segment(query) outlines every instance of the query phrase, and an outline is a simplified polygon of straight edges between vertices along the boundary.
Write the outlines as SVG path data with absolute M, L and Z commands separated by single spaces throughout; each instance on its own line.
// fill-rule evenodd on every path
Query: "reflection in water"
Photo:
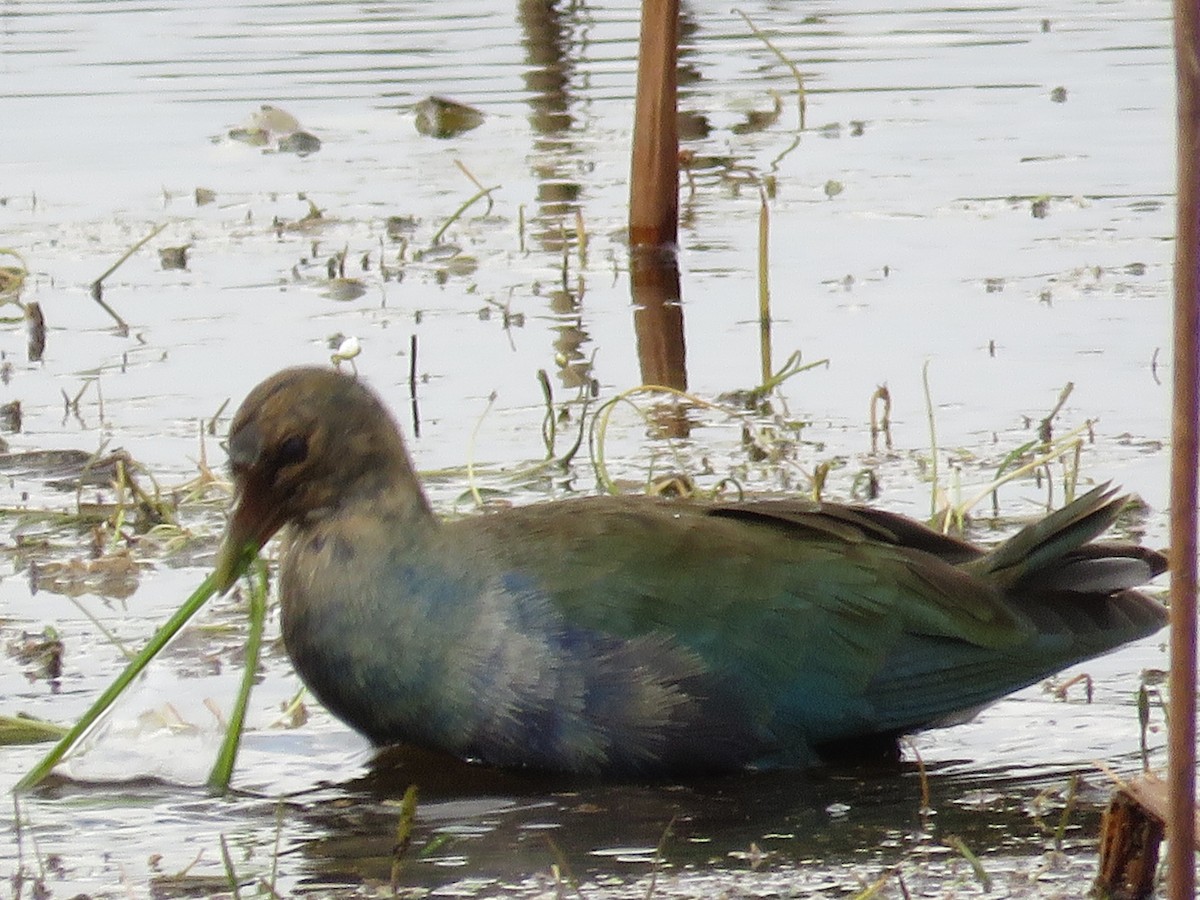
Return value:
M 679 20 L 679 38 L 677 68 L 677 85 L 679 89 L 678 108 L 676 120 L 678 137 L 681 142 L 701 141 L 709 137 L 714 129 L 706 111 L 686 108 L 688 101 L 694 99 L 704 102 L 711 102 L 711 93 L 707 91 L 702 72 L 697 61 L 699 25 L 689 5 L 685 3 L 681 6 Z
M 300 811 L 313 837 L 301 842 L 310 884 L 326 886 L 388 880 L 400 799 L 411 784 L 418 787 L 420 801 L 413 843 L 400 878 L 401 886 L 445 887 L 456 869 L 479 889 L 527 885 L 531 877 L 551 880 L 553 867 L 584 883 L 600 874 L 633 883 L 657 869 L 678 874 L 694 870 L 797 874 L 812 859 L 822 859 L 823 878 L 845 865 L 842 877 L 830 880 L 827 887 L 851 887 L 864 870 L 876 871 L 904 860 L 924 862 L 950 856 L 943 841 L 952 834 L 968 847 L 993 846 L 997 829 L 1005 831 L 1008 852 L 1035 859 L 1051 845 L 1042 818 L 1056 819 L 1065 802 L 1083 803 L 1068 833 L 1068 845 L 1097 832 L 1099 814 L 1086 786 L 1073 798 L 1069 772 L 1055 771 L 1019 779 L 1006 772 L 983 780 L 934 771 L 923 777 L 916 764 L 727 776 L 680 785 L 578 784 L 532 774 L 494 770 L 406 747 L 382 751 L 364 776 L 338 789 L 352 804 L 307 804 Z M 993 855 L 987 866 L 994 875 L 1005 866 Z
M 517 12 L 527 64 L 523 76 L 529 95 L 529 121 L 534 137 L 530 156 L 532 169 L 537 181 L 538 210 L 531 219 L 535 236 L 544 250 L 561 253 L 575 237 L 575 228 L 566 226 L 578 212 L 582 188 L 577 178 L 580 151 L 570 138 L 573 126 L 571 80 L 574 69 L 573 54 L 578 51 L 571 34 L 582 25 L 574 17 L 581 13 L 578 7 L 568 6 L 566 16 L 554 0 L 520 0 Z
M 572 31 L 579 29 L 581 8 L 572 4 L 565 15 L 554 0 L 519 0 L 517 12 L 527 64 L 523 77 L 529 93 L 529 120 L 533 134 L 530 162 L 537 184 L 537 212 L 531 217 L 532 237 L 544 251 L 561 254 L 563 261 L 562 285 L 550 294 L 550 307 L 560 323 L 553 326 L 556 367 L 563 387 L 573 389 L 592 384 L 591 361 L 581 349 L 590 339 L 579 315 L 584 288 L 582 277 L 574 294 L 567 285 L 568 260 L 582 239 L 576 223 L 582 220 L 580 202 L 583 190 L 576 176 L 580 168 L 580 149 L 572 142 L 571 81 L 574 66 L 572 54 L 578 50 L 572 39 Z
M 589 394 L 592 388 L 592 360 L 582 349 L 591 339 L 582 326 L 582 321 L 579 313 L 584 290 L 582 277 L 576 290 L 572 291 L 564 286 L 549 293 L 550 307 L 558 321 L 551 329 L 555 336 L 553 343 L 557 371 L 563 387 L 570 389 L 585 388 Z
M 673 248 L 635 247 L 630 252 L 630 270 L 631 291 L 634 304 L 634 320 L 642 382 L 646 384 L 666 386 L 682 391 L 687 389 L 686 358 L 680 278 L 677 256 Z

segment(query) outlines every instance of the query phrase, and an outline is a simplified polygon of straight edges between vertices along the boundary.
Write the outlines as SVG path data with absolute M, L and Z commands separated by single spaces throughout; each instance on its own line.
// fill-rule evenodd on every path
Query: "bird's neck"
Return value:
M 364 473 L 355 488 L 346 495 L 347 507 L 356 507 L 399 524 L 426 529 L 435 527 L 438 521 L 419 482 L 408 461 L 404 459 L 387 470 Z

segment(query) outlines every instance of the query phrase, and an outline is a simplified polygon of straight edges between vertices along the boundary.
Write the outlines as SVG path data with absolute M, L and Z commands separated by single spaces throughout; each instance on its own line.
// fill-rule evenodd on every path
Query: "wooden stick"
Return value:
M 679 0 L 643 0 L 640 39 L 630 186 L 629 240 L 631 248 L 642 246 L 674 246 L 677 242 L 678 208 L 678 166 L 677 79 L 679 17 Z
M 1096 896 L 1144 900 L 1153 896 L 1160 845 L 1164 835 L 1163 819 L 1124 789 L 1117 789 L 1103 815 L 1100 840 L 1100 857 L 1099 872 L 1091 894 Z
M 1177 95 L 1177 203 L 1174 271 L 1173 392 L 1170 521 L 1170 646 L 1168 776 L 1169 815 L 1167 822 L 1168 897 L 1172 900 L 1193 900 L 1195 891 L 1195 828 L 1196 640 L 1197 540 L 1196 535 L 1198 459 L 1197 417 L 1200 412 L 1200 362 L 1197 333 L 1200 323 L 1198 301 L 1200 253 L 1200 189 L 1194 157 L 1200 150 L 1200 69 L 1196 68 L 1200 45 L 1200 13 L 1194 0 L 1174 0 Z

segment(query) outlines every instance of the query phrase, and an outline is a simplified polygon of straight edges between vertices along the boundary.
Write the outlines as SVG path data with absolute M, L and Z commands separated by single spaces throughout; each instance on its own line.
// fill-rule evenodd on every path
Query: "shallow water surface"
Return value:
M 48 324 L 44 356 L 30 362 L 21 311 L 0 323 L 1 402 L 21 401 L 21 427 L 5 435 L 12 452 L 125 449 L 141 487 L 183 497 L 204 460 L 221 474 L 220 440 L 232 409 L 260 378 L 284 365 L 324 362 L 344 336 L 362 344 L 354 365 L 392 403 L 439 510 L 469 511 L 467 460 L 479 486 L 512 503 L 596 488 L 587 445 L 566 470 L 544 467 L 542 369 L 564 418 L 553 451 L 561 455 L 598 404 L 642 383 L 623 236 L 638 13 L 636 3 L 292 3 L 20 2 L 0 6 L 0 245 L 18 251 L 30 272 L 20 300 L 39 303 Z M 849 498 L 872 472 L 889 509 L 928 515 L 932 456 L 951 497 L 974 495 L 1073 385 L 1053 424 L 1057 435 L 1083 427 L 1082 479 L 1119 481 L 1149 504 L 1125 529 L 1152 546 L 1165 543 L 1168 309 L 1172 222 L 1172 63 L 1165 7 L 1147 2 L 950 7 L 752 0 L 740 7 L 805 74 L 807 127 L 799 132 L 792 75 L 727 5 L 700 0 L 685 6 L 681 127 L 695 166 L 682 193 L 681 267 L 688 390 L 710 402 L 761 382 L 756 266 L 761 186 L 769 195 L 773 368 L 795 351 L 829 364 L 792 376 L 758 413 L 695 408 L 677 440 L 622 406 L 603 440 L 609 475 L 628 485 L 684 469 L 708 489 L 730 474 L 752 489 L 806 491 L 818 466 L 829 464 L 825 496 Z M 555 784 L 391 752 L 381 757 L 310 701 L 305 722 L 280 712 L 299 688 L 281 647 L 268 647 L 232 796 L 213 800 L 200 789 L 221 734 L 218 719 L 239 680 L 244 618 L 237 598 L 219 601 L 168 650 L 61 777 L 8 812 L 0 865 L 15 893 L 176 896 L 229 890 L 221 839 L 246 890 L 388 893 L 399 800 L 410 782 L 422 788 L 413 844 L 397 882 L 441 895 L 612 894 L 843 896 L 884 880 L 883 896 L 978 891 L 977 875 L 949 835 L 977 853 L 999 896 L 1076 896 L 1094 868 L 1093 834 L 1108 784 L 1093 759 L 1128 774 L 1142 765 L 1135 697 L 1144 672 L 1166 666 L 1160 636 L 1085 666 L 1095 692 L 1026 689 L 967 725 L 915 737 L 899 770 L 842 769 L 651 786 Z M 45 466 L 18 455 L 3 465 L 0 583 L 0 711 L 72 722 L 124 664 L 114 640 L 137 647 L 204 577 L 221 523 L 221 486 L 180 503 L 177 528 L 101 530 L 37 515 L 115 501 L 108 484 L 61 490 Z M 286 109 L 322 144 L 305 156 L 230 139 L 264 103 Z M 1063 465 L 1054 465 L 1052 493 L 1029 478 L 1002 489 L 994 534 L 986 502 L 974 537 L 988 541 L 1061 497 Z M 482 109 L 481 127 L 444 141 L 417 133 L 414 105 L 436 94 Z M 893 397 L 891 447 L 871 448 L 868 403 L 882 383 Z M 62 673 L 53 677 L 22 649 L 51 625 L 63 643 Z M 125 331 L 89 296 L 89 284 L 157 226 L 165 229 L 105 279 L 103 297 L 129 325 Z M 0 750 L 0 788 L 14 784 L 45 748 Z M 128 549 L 133 585 L 87 566 L 94 544 L 109 558 Z M 938 434 L 932 452 L 921 375 L 926 363 Z M 433 238 L 480 184 L 493 192 Z M 164 268 L 157 250 L 185 245 L 187 268 Z M 1162 763 L 1161 716 L 1154 710 L 1148 752 Z M 742 440 L 744 424 L 772 450 L 761 460 Z

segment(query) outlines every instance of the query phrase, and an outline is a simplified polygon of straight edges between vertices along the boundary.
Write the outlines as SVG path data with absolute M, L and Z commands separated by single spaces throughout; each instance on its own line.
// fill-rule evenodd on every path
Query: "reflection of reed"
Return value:
M 550 293 L 550 309 L 561 322 L 552 329 L 555 334 L 553 346 L 558 377 L 564 388 L 592 388 L 591 362 L 581 348 L 591 340 L 579 316 L 583 287 L 581 278 L 577 291 L 569 290 L 567 271 L 572 247 L 582 242 L 580 199 L 584 191 L 578 180 L 580 148 L 572 142 L 572 76 L 574 69 L 572 30 L 575 25 L 575 6 L 536 0 L 518 0 L 517 11 L 526 58 L 524 80 L 528 91 L 529 121 L 533 136 L 530 168 L 537 182 L 537 207 L 530 219 L 532 236 L 542 250 L 562 255 L 563 273 L 561 288 Z
M 519 0 L 517 14 L 521 26 L 527 65 L 523 76 L 529 95 L 529 120 L 534 136 L 531 168 L 537 182 L 537 209 L 532 218 L 536 237 L 544 249 L 558 253 L 575 232 L 563 224 L 577 213 L 582 187 L 576 178 L 578 149 L 569 139 L 573 123 L 571 83 L 573 68 L 571 30 L 572 20 L 565 17 L 559 5 L 539 0 Z
M 677 75 L 680 10 L 678 0 L 646 0 L 643 10 L 634 132 L 630 203 L 631 289 L 635 306 L 634 322 L 643 383 L 687 389 L 679 270 L 675 254 L 678 212 L 678 167 Z M 525 80 L 530 93 L 530 123 L 535 134 L 533 165 L 538 184 L 538 209 L 533 218 L 537 239 L 544 250 L 567 253 L 571 241 L 581 241 L 580 229 L 563 226 L 568 215 L 578 217 L 581 186 L 573 176 L 578 170 L 571 162 L 579 151 L 571 146 L 571 21 L 556 5 L 539 0 L 519 0 L 518 10 L 527 62 Z M 552 311 L 571 318 L 556 329 L 555 349 L 560 380 L 568 387 L 584 386 L 591 380 L 590 363 L 579 348 L 590 339 L 577 318 L 578 300 L 568 289 L 552 294 Z
M 631 288 L 634 305 L 634 321 L 642 383 L 667 386 L 681 391 L 687 389 L 686 358 L 679 271 L 674 250 L 649 247 L 636 247 L 631 250 Z
M 550 293 L 550 308 L 562 322 L 552 327 L 555 337 L 553 344 L 558 375 L 564 389 L 585 388 L 590 392 L 592 387 L 591 359 L 584 354 L 582 347 L 590 341 L 590 336 L 581 326 L 581 320 L 578 314 L 579 306 L 579 295 L 563 288 Z
M 677 95 L 680 13 L 678 0 L 643 0 L 631 170 L 629 227 L 631 290 L 635 307 L 634 322 L 642 382 L 686 391 L 686 358 L 677 249 L 679 173 Z M 662 432 L 675 436 L 686 436 L 689 425 L 680 404 L 673 403 L 656 411 L 656 421 Z

